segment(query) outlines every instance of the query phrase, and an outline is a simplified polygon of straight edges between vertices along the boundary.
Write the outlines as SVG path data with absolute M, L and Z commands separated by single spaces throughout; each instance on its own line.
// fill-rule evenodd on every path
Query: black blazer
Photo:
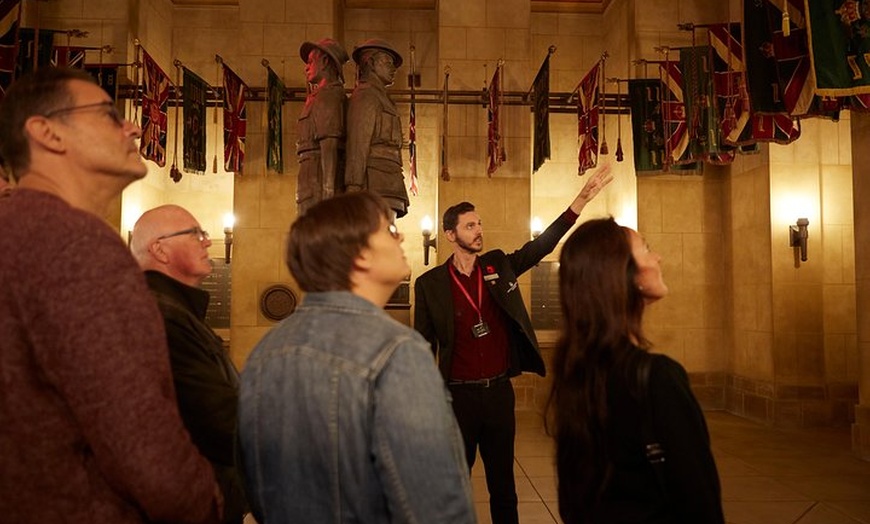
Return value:
M 523 372 L 534 372 L 544 377 L 546 371 L 534 330 L 518 286 L 517 277 L 529 270 L 555 249 L 559 241 L 574 224 L 562 214 L 540 235 L 511 254 L 506 254 L 500 250 L 493 250 L 480 255 L 478 261 L 485 275 L 497 274 L 498 278 L 486 281 L 486 287 L 495 301 L 506 314 L 511 332 L 508 337 L 511 343 L 509 375 L 515 376 Z M 454 345 L 454 311 L 448 265 L 452 263 L 449 258 L 445 263 L 430 270 L 416 279 L 415 286 L 415 303 L 414 326 L 429 342 L 438 361 L 439 368 L 446 381 L 450 378 Z

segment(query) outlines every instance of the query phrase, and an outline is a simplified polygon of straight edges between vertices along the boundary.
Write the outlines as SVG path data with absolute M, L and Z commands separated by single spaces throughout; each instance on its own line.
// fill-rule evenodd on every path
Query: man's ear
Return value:
M 152 258 L 162 264 L 169 264 L 169 256 L 167 252 L 162 248 L 163 244 L 159 241 L 155 239 L 148 247 L 148 251 Z
M 446 230 L 444 234 L 449 242 L 454 243 L 456 239 L 456 235 L 455 230 Z
M 62 152 L 64 149 L 62 138 L 56 133 L 55 124 L 49 119 L 40 115 L 30 116 L 25 122 L 24 130 L 27 137 L 38 146 L 50 151 L 57 152 Z

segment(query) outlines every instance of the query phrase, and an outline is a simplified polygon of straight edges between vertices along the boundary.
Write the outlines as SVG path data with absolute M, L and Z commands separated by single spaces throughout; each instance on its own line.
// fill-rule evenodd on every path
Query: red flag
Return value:
M 143 50 L 143 70 L 142 118 L 141 122 L 142 134 L 140 145 L 140 152 L 145 159 L 154 161 L 159 167 L 164 167 L 166 163 L 166 154 L 167 112 L 169 93 L 170 79 L 148 53 Z
M 506 160 L 506 154 L 504 148 L 503 138 L 501 134 L 500 109 L 502 102 L 502 85 L 501 87 L 503 65 L 499 64 L 496 68 L 489 87 L 488 92 L 488 163 L 487 174 L 491 177 L 494 173 Z
M 409 148 L 410 182 L 409 192 L 414 196 L 418 196 L 417 154 L 416 156 L 416 112 L 415 91 L 412 86 L 411 93 L 410 113 L 409 122 Z
M 223 64 L 224 89 L 224 167 L 227 172 L 242 173 L 245 153 L 246 127 L 246 91 L 247 87 L 241 79 L 230 68 Z
M 84 68 L 84 64 L 86 52 L 86 48 L 82 47 L 66 46 L 54 46 L 51 61 L 52 65 L 56 67 L 69 67 L 81 69 Z
M 587 170 L 597 165 L 598 152 L 599 148 L 598 135 L 599 107 L 599 81 L 601 62 L 600 59 L 595 65 L 585 76 L 577 87 L 578 140 L 579 144 L 578 161 L 578 175 L 582 175 Z

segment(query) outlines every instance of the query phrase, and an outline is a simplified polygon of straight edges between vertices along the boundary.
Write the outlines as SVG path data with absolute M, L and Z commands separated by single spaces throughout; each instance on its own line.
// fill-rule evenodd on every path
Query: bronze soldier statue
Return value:
M 397 68 L 402 65 L 402 58 L 395 48 L 384 40 L 370 39 L 357 46 L 353 51 L 352 56 L 358 67 L 358 83 L 350 98 L 348 109 L 347 161 L 344 182 L 347 191 L 366 189 L 379 193 L 387 201 L 397 217 L 403 217 L 407 212 L 409 201 L 403 177 L 401 152 L 402 140 L 402 129 L 397 108 L 386 92 L 386 88 L 393 84 Z
M 302 214 L 313 205 L 343 191 L 341 187 L 344 169 L 345 127 L 346 100 L 342 67 L 350 59 L 343 47 L 333 39 L 325 38 L 316 42 L 304 42 L 300 48 L 300 56 L 305 63 L 305 74 L 310 91 L 298 120 L 298 132 L 297 153 L 300 165 L 296 198 L 298 214 Z

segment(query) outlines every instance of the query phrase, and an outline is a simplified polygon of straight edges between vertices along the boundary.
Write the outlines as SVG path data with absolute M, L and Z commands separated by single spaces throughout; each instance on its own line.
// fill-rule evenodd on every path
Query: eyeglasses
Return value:
M 400 233 L 396 225 L 391 223 L 388 227 L 388 231 L 391 236 L 395 239 L 399 239 L 400 237 Z
M 195 227 L 175 232 L 157 237 L 157 240 L 161 240 L 173 237 L 191 234 L 191 235 L 195 235 L 198 241 L 202 242 L 209 239 L 210 237 L 207 231 L 203 230 L 198 226 Z
M 95 103 L 56 109 L 43 114 L 44 117 L 49 118 L 59 115 L 69 113 L 85 111 L 90 111 L 98 109 L 104 109 L 106 115 L 110 117 L 115 124 L 122 127 L 124 123 L 124 119 L 120 114 L 113 101 L 109 101 Z

